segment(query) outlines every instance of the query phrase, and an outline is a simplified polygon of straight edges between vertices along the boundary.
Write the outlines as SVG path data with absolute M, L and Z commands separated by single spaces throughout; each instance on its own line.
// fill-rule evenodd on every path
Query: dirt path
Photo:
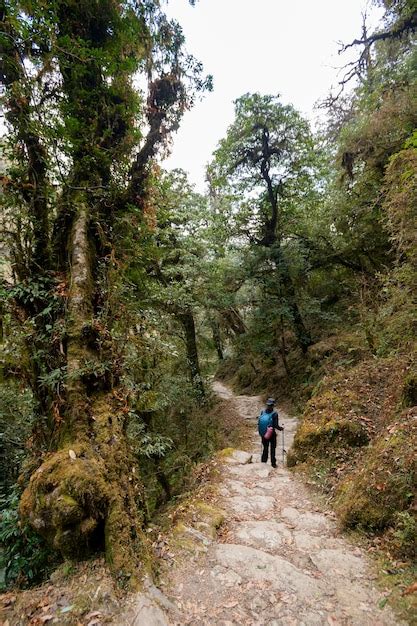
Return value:
M 137 613 L 130 623 L 137 625 L 208 625 L 311 626 L 315 625 L 352 626 L 385 626 L 399 624 L 388 607 L 378 609 L 382 594 L 375 588 L 366 558 L 362 552 L 342 538 L 332 517 L 319 512 L 313 503 L 306 488 L 286 470 L 281 461 L 277 469 L 260 463 L 260 443 L 254 419 L 263 403 L 258 397 L 235 396 L 220 383 L 215 383 L 215 391 L 224 398 L 233 398 L 243 418 L 254 420 L 254 431 L 251 454 L 239 452 L 226 460 L 220 489 L 219 504 L 225 512 L 227 533 L 220 539 L 212 539 L 199 529 L 194 538 L 200 539 L 201 547 L 187 562 L 176 567 L 166 579 L 165 596 L 156 597 L 159 592 L 152 591 L 159 608 Z M 280 413 L 280 421 L 285 424 L 285 444 L 290 447 L 297 421 Z

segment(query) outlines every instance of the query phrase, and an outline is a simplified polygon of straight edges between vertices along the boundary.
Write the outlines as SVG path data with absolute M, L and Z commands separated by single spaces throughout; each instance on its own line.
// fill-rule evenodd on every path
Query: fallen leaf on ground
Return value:
M 75 460 L 77 457 L 76 452 L 75 454 L 74 450 L 70 449 L 69 452 L 69 457 L 73 460 Z
M 402 595 L 408 595 L 417 592 L 417 582 L 415 582 L 405 589 Z

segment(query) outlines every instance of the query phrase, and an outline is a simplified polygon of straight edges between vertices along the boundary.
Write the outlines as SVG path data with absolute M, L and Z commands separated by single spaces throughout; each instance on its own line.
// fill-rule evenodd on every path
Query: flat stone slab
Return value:
M 367 573 L 367 569 L 365 561 L 361 558 L 348 553 L 346 550 L 336 549 L 323 549 L 310 557 L 313 562 L 320 571 L 327 576 L 331 576 L 335 574 L 349 579 L 360 578 Z
M 273 479 L 276 487 L 277 486 L 284 485 L 293 484 L 291 478 L 290 478 L 279 473 L 274 469 Z
M 252 477 L 260 479 L 264 479 L 268 477 L 273 470 L 273 468 L 265 464 L 257 463 L 249 463 L 251 464 L 240 465 L 236 466 L 236 465 L 230 467 L 230 472 L 235 475 L 244 478 L 248 477 Z
M 310 512 L 302 512 L 297 509 L 288 506 L 281 511 L 281 516 L 298 528 L 301 529 L 319 532 L 331 529 L 331 523 L 322 514 Z
M 294 538 L 295 544 L 298 549 L 308 553 L 321 550 L 327 544 L 328 538 L 326 537 L 323 538 L 319 536 L 313 535 L 303 532 L 297 531 L 299 532 L 294 532 Z
M 272 520 L 268 521 L 251 521 L 238 523 L 234 530 L 234 536 L 239 540 L 254 547 L 259 548 L 264 547 L 268 549 L 273 549 L 278 547 L 283 543 L 291 539 L 291 533 L 284 525 Z
M 229 496 L 233 494 L 244 496 L 253 496 L 253 490 L 247 487 L 241 482 L 233 480 L 227 480 L 224 484 L 220 491 L 223 496 Z
M 396 620 L 391 610 L 386 607 L 382 610 L 378 608 L 378 603 L 381 599 L 381 595 L 374 589 L 371 589 L 358 582 L 346 585 L 342 578 L 335 581 L 337 604 L 345 607 L 345 612 L 349 613 L 349 626 L 395 626 L 395 624 L 406 626 L 405 622 Z M 350 608 L 346 612 L 346 607 Z
M 330 548 L 333 549 L 343 549 L 347 546 L 342 540 L 336 537 L 330 537 L 327 535 L 322 535 L 310 534 L 306 531 L 294 531 L 293 534 L 295 545 L 297 549 L 307 553 L 313 552 L 317 552 L 321 550 Z
M 226 462 L 230 464 L 242 464 L 242 465 L 251 463 L 253 455 L 250 453 L 243 451 L 239 450 L 235 450 L 230 457 L 226 458 Z
M 270 481 L 262 480 L 261 480 L 257 482 L 249 485 L 248 487 L 252 493 L 257 492 L 255 493 L 259 494 L 259 492 L 264 493 L 266 491 L 268 492 L 273 491 L 277 489 L 277 485 Z
M 242 583 L 242 577 L 234 571 L 218 565 L 211 570 L 210 575 L 214 579 L 218 580 L 227 587 L 231 587 Z
M 296 594 L 298 598 L 313 606 L 320 595 L 323 591 L 318 580 L 303 573 L 283 558 L 246 546 L 234 544 L 222 544 L 215 547 L 215 556 L 217 561 L 225 567 L 232 569 L 244 579 L 266 583 L 269 587 L 278 591 L 283 591 Z
M 274 498 L 270 496 L 260 495 L 253 495 L 249 496 L 234 496 L 227 498 L 227 508 L 236 514 L 241 515 L 251 514 L 252 515 L 268 513 L 273 511 L 275 502 Z
M 166 614 L 158 605 L 154 600 L 145 594 L 139 594 L 136 600 L 134 611 L 129 622 L 129 626 L 154 626 L 169 626 L 171 622 Z

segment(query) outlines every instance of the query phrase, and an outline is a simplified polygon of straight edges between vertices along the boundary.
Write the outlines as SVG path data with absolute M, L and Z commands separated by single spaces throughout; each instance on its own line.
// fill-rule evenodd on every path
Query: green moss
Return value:
M 402 403 L 404 407 L 412 407 L 417 405 L 417 372 L 412 372 L 407 375 L 404 381 L 403 389 L 402 394 Z
M 255 377 L 255 373 L 252 367 L 248 364 L 244 364 L 239 369 L 236 376 L 238 388 L 244 389 L 250 387 L 253 382 Z
M 230 448 L 225 448 L 221 450 L 218 452 L 218 456 L 225 458 L 232 456 L 235 450 L 235 448 L 229 447 Z
M 362 465 L 346 478 L 339 488 L 336 501 L 336 508 L 345 527 L 360 527 L 368 531 L 380 531 L 399 523 L 398 513 L 407 513 L 417 492 L 415 448 L 417 444 L 417 430 L 411 418 L 384 431 L 378 438 L 374 445 L 370 446 L 365 457 Z M 407 541 L 410 546 L 415 545 L 417 525 L 407 524 Z
M 293 448 L 287 459 L 288 466 L 292 466 L 299 462 L 304 462 L 310 458 L 319 458 L 325 455 L 336 455 L 341 448 L 352 447 L 359 447 L 367 445 L 369 441 L 368 435 L 364 427 L 358 422 L 334 416 L 327 420 L 323 419 L 320 423 L 315 423 L 309 420 L 305 420 L 301 425 L 295 436 Z
M 192 504 L 198 513 L 199 521 L 205 523 L 214 530 L 218 529 L 224 521 L 225 517 L 224 511 L 218 508 L 216 508 L 202 501 L 198 501 Z
M 64 556 L 70 558 L 80 555 L 87 551 L 97 525 L 105 517 L 109 496 L 109 487 L 104 479 L 105 469 L 102 460 L 93 456 L 82 444 L 70 448 L 75 454 L 75 459 L 70 456 L 70 449 L 60 450 L 49 457 L 32 476 L 29 485 L 23 494 L 20 505 L 20 514 Z

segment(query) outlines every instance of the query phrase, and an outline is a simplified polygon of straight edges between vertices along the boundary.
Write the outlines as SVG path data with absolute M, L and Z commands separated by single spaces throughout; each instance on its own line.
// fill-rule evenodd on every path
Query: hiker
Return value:
M 275 400 L 273 398 L 269 398 L 266 402 L 266 408 L 262 410 L 258 420 L 258 431 L 262 439 L 263 449 L 261 459 L 262 463 L 266 463 L 268 459 L 268 448 L 270 447 L 271 466 L 275 468 L 277 467 L 276 460 L 276 453 L 277 437 L 276 430 L 282 431 L 284 428 L 279 425 L 278 414 L 274 409 Z

